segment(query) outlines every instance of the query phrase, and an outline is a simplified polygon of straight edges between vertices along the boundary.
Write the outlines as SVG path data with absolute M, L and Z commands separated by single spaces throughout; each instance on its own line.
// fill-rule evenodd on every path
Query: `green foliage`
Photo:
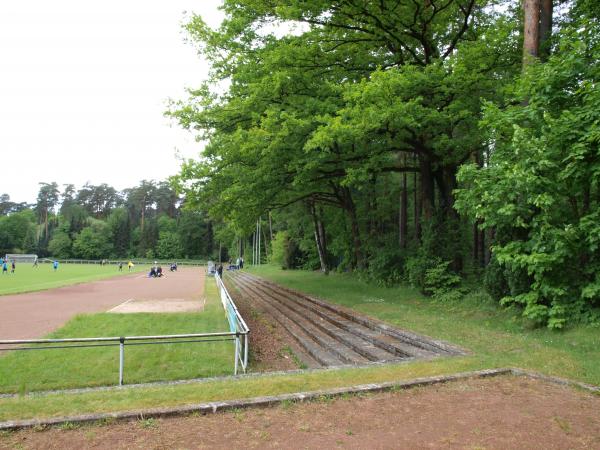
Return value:
M 600 27 L 597 22 L 583 20 L 572 27 L 568 27 L 560 34 L 557 52 L 544 64 L 533 65 L 518 83 L 515 103 L 503 109 L 489 103 L 482 125 L 488 132 L 494 148 L 489 165 L 482 169 L 467 165 L 459 174 L 464 187 L 458 193 L 458 209 L 482 221 L 485 228 L 493 228 L 509 238 L 499 240 L 493 248 L 499 264 L 516 277 L 507 277 L 510 294 L 502 300 L 504 304 L 514 303 L 523 306 L 523 315 L 534 322 L 553 328 L 563 328 L 569 321 L 595 320 L 595 310 L 600 307 L 600 218 L 600 158 L 598 152 L 600 141 Z
M 427 295 L 431 295 L 436 299 L 449 301 L 458 299 L 463 294 L 457 290 L 461 282 L 461 278 L 457 275 L 449 270 L 450 262 L 440 262 L 425 271 L 424 279 L 423 292 Z
M 110 238 L 110 230 L 107 224 L 98 220 L 92 220 L 91 225 L 83 229 L 75 238 L 73 242 L 73 253 L 75 257 L 86 259 L 101 259 L 108 258 L 111 253 L 113 248 Z
M 364 274 L 368 280 L 380 285 L 387 286 L 394 286 L 400 284 L 404 279 L 404 263 L 405 253 L 399 248 L 391 246 L 379 248 L 374 255 L 370 256 L 368 267 Z
M 271 263 L 279 266 L 283 269 L 288 269 L 297 268 L 299 264 L 299 251 L 297 243 L 290 237 L 288 232 L 284 231 L 279 231 L 274 237 L 271 247 L 271 254 L 269 260 Z
M 168 259 L 177 259 L 182 257 L 183 249 L 180 242 L 180 236 L 174 232 L 164 231 L 159 232 L 159 239 L 156 246 L 156 254 L 159 258 Z
M 48 246 L 48 250 L 53 257 L 58 258 L 65 259 L 71 257 L 72 247 L 72 241 L 67 232 L 59 231 L 54 233 L 50 241 Z
M 426 276 L 428 271 L 443 264 L 442 260 L 436 257 L 431 257 L 427 256 L 421 252 L 415 256 L 408 257 L 406 261 L 405 268 L 409 284 L 414 287 L 419 289 L 421 292 L 425 293 L 426 287 Z
M 33 238 L 36 234 L 35 217 L 31 210 L 23 210 L 23 211 L 12 213 L 8 216 L 0 216 L 0 254 L 9 253 L 16 251 L 29 251 L 32 247 L 32 242 Z

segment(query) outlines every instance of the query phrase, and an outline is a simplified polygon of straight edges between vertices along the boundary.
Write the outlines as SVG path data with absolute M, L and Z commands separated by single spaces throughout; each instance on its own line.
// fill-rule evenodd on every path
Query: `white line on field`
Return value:
M 125 305 L 130 302 L 134 301 L 134 299 L 132 298 L 127 300 L 113 308 L 108 311 L 109 312 L 111 312 Z

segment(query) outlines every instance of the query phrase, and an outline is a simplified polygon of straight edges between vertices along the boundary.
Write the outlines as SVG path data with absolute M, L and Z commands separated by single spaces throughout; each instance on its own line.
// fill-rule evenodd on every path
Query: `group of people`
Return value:
M 6 258 L 1 258 L 2 274 L 8 274 L 8 259 Z M 16 265 L 16 263 L 13 259 L 11 262 L 11 270 L 10 272 L 11 274 L 15 273 Z
M 234 265 L 232 260 L 231 258 L 228 262 L 227 270 L 234 270 L 243 269 L 244 265 L 244 262 L 243 257 L 238 257 L 235 264 Z M 223 264 L 220 263 L 216 268 L 215 270 L 219 277 L 222 277 L 223 271 Z
M 163 276 L 163 270 L 161 266 L 155 261 L 153 266 L 150 271 L 148 275 L 148 277 L 158 278 Z M 169 268 L 171 272 L 173 272 L 177 271 L 177 267 L 178 267 L 176 262 L 173 262 L 170 266 Z

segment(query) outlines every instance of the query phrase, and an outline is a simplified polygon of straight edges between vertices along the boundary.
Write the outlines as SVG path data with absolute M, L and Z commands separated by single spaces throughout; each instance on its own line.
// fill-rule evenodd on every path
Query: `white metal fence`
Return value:
M 223 283 L 217 274 L 215 278 L 220 292 L 221 301 L 228 320 L 230 330 L 225 332 L 167 335 L 143 336 L 102 337 L 82 338 L 48 339 L 20 340 L 0 340 L 0 351 L 29 351 L 59 349 L 88 348 L 115 346 L 119 346 L 119 376 L 118 385 L 122 386 L 124 382 L 125 360 L 125 347 L 136 345 L 175 344 L 192 343 L 204 343 L 228 340 L 234 342 L 234 374 L 238 373 L 240 364 L 244 373 L 248 365 L 248 358 L 249 344 L 248 335 L 250 331 Z
M 217 271 L 214 276 L 219 289 L 221 301 L 224 309 L 226 313 L 230 328 L 230 332 L 235 334 L 235 362 L 234 373 L 238 373 L 238 362 L 240 363 L 244 372 L 246 371 L 248 363 L 249 339 L 249 329 L 237 308 Z

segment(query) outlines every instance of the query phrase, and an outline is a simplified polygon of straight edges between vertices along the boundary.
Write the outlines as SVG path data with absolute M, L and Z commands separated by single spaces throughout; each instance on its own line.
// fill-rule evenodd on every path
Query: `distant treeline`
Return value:
M 185 199 L 180 197 L 166 181 L 157 182 L 143 180 L 136 186 L 119 191 L 107 184 L 94 185 L 88 184 L 77 190 L 73 184 L 66 184 L 61 187 L 55 182 L 41 183 L 35 204 L 11 202 L 9 194 L 0 194 L 0 254 L 21 252 L 61 258 L 77 258 L 90 259 L 135 257 L 176 259 L 187 258 L 207 258 L 214 254 L 213 232 L 211 223 L 201 212 L 185 209 Z

